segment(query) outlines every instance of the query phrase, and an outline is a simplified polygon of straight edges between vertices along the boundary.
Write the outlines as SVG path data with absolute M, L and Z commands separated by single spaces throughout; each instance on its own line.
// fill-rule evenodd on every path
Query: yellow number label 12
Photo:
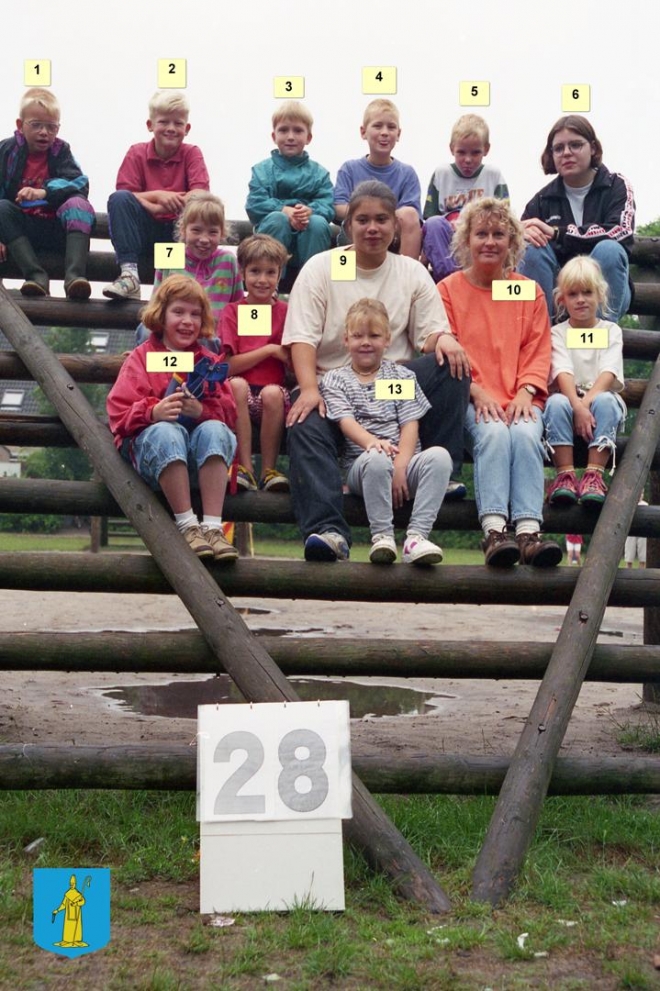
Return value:
M 492 283 L 492 299 L 495 301 L 533 301 L 536 297 L 536 282 L 533 280 L 525 279 L 523 280 L 494 280 Z
M 178 352 L 172 351 L 156 352 L 148 352 L 146 358 L 146 368 L 148 373 L 163 372 L 192 372 L 194 369 L 194 353 L 191 351 Z
M 609 345 L 609 336 L 608 327 L 584 328 L 577 328 L 569 327 L 567 330 L 566 340 L 567 348 L 572 349 L 606 349 Z
M 253 305 L 245 304 L 238 307 L 238 326 L 237 328 L 239 336 L 272 336 L 272 307 L 267 304 Z
M 395 380 L 390 380 L 380 379 L 375 381 L 375 396 L 376 400 L 415 400 L 415 380 L 411 379 Z

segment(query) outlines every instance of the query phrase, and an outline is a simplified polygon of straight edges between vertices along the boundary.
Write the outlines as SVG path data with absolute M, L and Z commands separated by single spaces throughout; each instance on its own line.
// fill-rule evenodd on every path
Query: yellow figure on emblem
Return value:
M 52 912 L 52 921 L 54 922 L 57 914 L 63 910 L 64 914 L 63 932 L 61 941 L 56 942 L 52 945 L 64 947 L 85 947 L 89 945 L 82 940 L 82 907 L 85 903 L 85 898 L 76 888 L 76 876 L 72 875 L 70 879 L 70 886 L 65 893 L 59 907 Z M 91 885 L 91 877 L 87 876 L 83 884 L 83 890 Z

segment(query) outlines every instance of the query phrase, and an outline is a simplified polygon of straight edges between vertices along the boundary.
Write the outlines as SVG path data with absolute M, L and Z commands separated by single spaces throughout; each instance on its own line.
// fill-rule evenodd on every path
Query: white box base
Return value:
M 345 909 L 344 888 L 342 830 L 341 819 L 301 821 L 250 821 L 223 823 L 200 823 L 200 910 L 201 914 L 261 911 L 286 911 L 301 903 L 318 910 L 336 911 Z

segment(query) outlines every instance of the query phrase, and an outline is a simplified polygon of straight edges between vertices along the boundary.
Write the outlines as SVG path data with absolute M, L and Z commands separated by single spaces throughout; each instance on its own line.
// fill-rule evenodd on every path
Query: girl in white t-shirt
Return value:
M 606 310 L 608 289 L 599 264 L 588 256 L 582 255 L 571 259 L 560 271 L 554 295 L 558 311 L 568 313 L 568 319 L 552 327 L 552 358 L 549 396 L 543 415 L 547 439 L 557 473 L 548 490 L 547 499 L 551 504 L 566 505 L 577 503 L 600 506 L 608 491 L 603 477 L 610 455 L 614 456 L 617 431 L 626 414 L 625 404 L 618 394 L 623 388 L 622 332 L 619 325 L 597 318 L 598 309 Z M 582 479 L 577 478 L 574 466 L 573 445 L 575 435 L 588 443 L 588 463 Z

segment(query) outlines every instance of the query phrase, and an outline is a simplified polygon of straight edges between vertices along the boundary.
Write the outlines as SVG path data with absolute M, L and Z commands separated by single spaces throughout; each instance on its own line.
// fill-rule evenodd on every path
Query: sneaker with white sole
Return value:
M 141 299 L 141 285 L 139 280 L 129 272 L 119 274 L 117 279 L 111 284 L 105 286 L 102 291 L 104 296 L 111 299 Z
M 305 540 L 304 553 L 305 561 L 333 562 L 339 560 L 346 560 L 349 556 L 349 545 L 343 536 L 336 532 L 329 531 L 321 534 L 312 534 Z
M 443 558 L 442 548 L 417 534 L 409 534 L 406 538 L 403 550 L 403 559 L 404 563 L 428 566 L 440 563 Z
M 378 564 L 391 564 L 396 560 L 397 552 L 395 540 L 391 535 L 385 534 L 378 534 L 372 537 L 369 559 L 371 563 Z
M 228 541 L 221 529 L 209 527 L 202 527 L 203 539 L 211 546 L 215 560 L 229 561 L 238 559 L 239 555 L 238 551 L 234 545 Z
M 200 525 L 196 524 L 181 531 L 183 536 L 191 549 L 198 557 L 203 558 L 215 557 L 213 548 L 203 532 Z
M 458 501 L 464 499 L 467 493 L 467 489 L 465 485 L 462 481 L 454 479 L 450 479 L 444 497 L 444 501 Z

